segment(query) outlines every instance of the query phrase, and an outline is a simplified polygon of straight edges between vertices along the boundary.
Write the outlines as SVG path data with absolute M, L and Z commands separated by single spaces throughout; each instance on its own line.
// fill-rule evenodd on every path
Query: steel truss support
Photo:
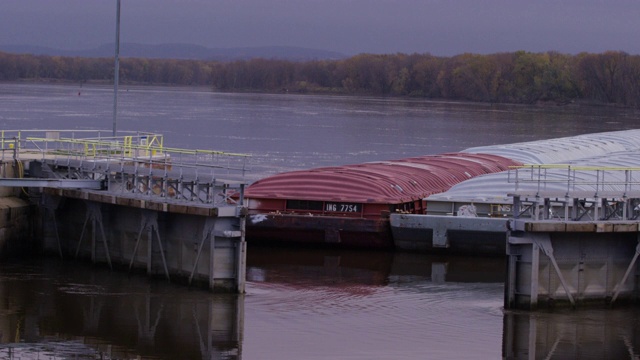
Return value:
M 209 276 L 210 288 L 213 288 L 214 270 L 214 260 L 215 238 L 214 231 L 216 219 L 207 218 L 203 227 L 203 230 L 195 261 L 191 272 L 189 278 L 188 283 L 191 284 L 194 275 L 197 268 L 202 251 L 205 243 L 207 239 L 210 240 L 210 272 Z
M 112 265 L 110 257 L 109 250 L 102 220 L 101 204 L 88 201 L 84 201 L 87 208 L 87 212 L 76 251 L 75 256 L 77 259 L 87 225 L 91 220 L 92 226 L 92 235 L 91 256 L 92 262 L 96 263 L 96 224 L 98 224 L 101 232 L 106 257 L 110 268 L 112 269 Z
M 539 275 L 539 268 L 540 260 L 539 255 L 540 249 L 548 257 L 572 306 L 575 307 L 575 300 L 572 294 L 569 286 L 563 275 L 555 258 L 552 244 L 548 233 L 530 233 L 521 238 L 509 237 L 508 241 L 509 245 L 531 245 L 531 268 L 530 291 L 530 306 L 535 308 L 538 301 Z M 507 281 L 508 293 L 505 298 L 509 304 L 512 304 L 515 295 L 516 271 L 517 254 L 509 253 L 509 272 Z
M 619 219 L 623 220 L 627 220 L 627 199 L 623 198 L 618 200 L 612 199 L 602 199 L 603 215 L 603 220 Z
M 637 260 L 640 255 L 640 233 L 638 236 L 638 245 L 636 246 L 636 250 L 634 255 L 623 277 L 620 282 L 615 285 L 614 289 L 614 293 L 610 303 L 611 306 L 616 300 L 623 287 L 623 285 L 626 281 L 631 272 L 634 268 L 636 264 Z
M 147 273 L 151 275 L 152 269 L 152 257 L 154 232 L 157 240 L 161 256 L 165 274 L 167 280 L 170 280 L 168 268 L 161 239 L 158 228 L 158 223 L 157 221 L 158 213 L 154 211 L 143 210 L 142 213 L 141 225 L 134 248 L 129 266 L 129 270 L 131 270 L 142 236 L 142 234 L 146 229 L 147 233 L 148 245 L 147 268 Z
M 554 251 L 548 234 L 542 235 L 536 235 L 537 236 L 532 236 L 534 244 L 536 244 L 550 260 L 563 287 L 570 301 L 571 305 L 575 307 L 575 301 L 572 295 L 569 287 L 558 265 L 554 255 Z
M 596 195 L 593 200 L 589 200 L 585 198 L 574 198 L 573 201 L 572 216 L 572 220 L 577 221 L 581 221 L 586 215 L 589 221 L 597 221 L 600 217 L 599 213 L 602 206 L 602 198 L 600 198 Z

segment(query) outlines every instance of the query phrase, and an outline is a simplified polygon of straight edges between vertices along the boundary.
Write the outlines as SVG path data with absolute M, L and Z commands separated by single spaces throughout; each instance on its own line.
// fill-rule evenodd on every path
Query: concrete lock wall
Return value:
M 0 187 L 0 258 L 3 258 L 31 251 L 34 247 L 34 237 L 32 221 L 35 207 L 26 200 L 19 197 L 23 192 L 22 188 Z M 0 176 L 4 177 L 13 178 L 17 177 L 17 172 L 14 162 L 6 162 L 0 164 Z
M 545 308 L 564 305 L 569 307 L 571 301 L 578 305 L 607 305 L 616 297 L 616 303 L 638 301 L 638 268 L 633 260 L 638 244 L 638 235 L 634 233 L 552 233 L 550 234 L 524 234 L 521 243 L 514 243 L 519 237 L 511 237 L 508 251 L 509 263 L 508 277 L 505 289 L 505 308 L 534 310 L 538 308 Z M 630 272 L 628 277 L 623 277 L 629 268 Z M 537 238 L 547 239 L 546 244 Z M 527 238 L 533 239 L 525 244 Z M 553 258 L 547 256 L 548 251 Z
M 32 215 L 34 212 L 34 207 L 24 200 L 14 197 L 0 197 L 0 258 L 4 258 L 10 256 L 27 252 L 31 250 L 35 247 L 33 240 L 32 223 Z
M 246 246 L 240 230 L 239 216 L 213 217 L 165 212 L 52 195 L 44 194 L 43 237 L 45 251 L 60 252 L 63 257 L 76 257 L 125 269 L 144 270 L 150 275 L 166 277 L 173 281 L 192 283 L 211 288 L 234 292 L 244 292 L 244 264 L 246 257 Z

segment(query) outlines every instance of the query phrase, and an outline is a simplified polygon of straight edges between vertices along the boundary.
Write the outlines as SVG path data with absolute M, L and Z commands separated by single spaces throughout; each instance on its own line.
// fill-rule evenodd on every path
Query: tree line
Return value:
M 497 103 L 519 103 L 530 104 L 540 102 L 568 103 L 576 101 L 640 107 L 640 56 L 614 51 L 596 54 L 586 53 L 571 55 L 554 52 L 536 53 L 518 51 L 485 55 L 463 54 L 451 57 L 441 57 L 428 54 L 362 54 L 339 60 L 319 60 L 302 62 L 272 59 L 255 59 L 224 62 L 191 60 L 124 58 L 120 62 L 120 81 L 124 84 L 185 85 L 209 86 L 215 91 L 238 92 L 287 92 L 401 96 Z M 32 80 L 37 81 L 112 82 L 114 75 L 114 60 L 109 58 L 86 58 L 0 53 L 0 81 Z

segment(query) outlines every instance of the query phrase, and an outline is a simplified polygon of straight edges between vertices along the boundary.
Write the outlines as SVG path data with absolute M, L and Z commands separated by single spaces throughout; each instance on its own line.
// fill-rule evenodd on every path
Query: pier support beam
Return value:
M 623 284 L 627 282 L 628 277 L 635 267 L 638 257 L 640 254 L 640 234 L 639 237 L 639 242 L 636 248 L 635 253 L 621 281 L 615 285 L 615 290 L 611 301 L 612 305 L 616 300 L 620 293 L 623 287 Z
M 111 259 L 110 260 L 109 250 L 102 220 L 102 215 L 99 203 L 85 202 L 86 208 L 85 219 L 76 249 L 75 256 L 77 258 L 81 248 L 83 238 L 89 222 L 91 222 L 91 258 L 92 262 L 96 263 L 96 235 L 97 225 L 99 227 L 106 257 L 109 267 L 112 268 Z
M 157 216 L 157 212 L 143 210 L 141 224 L 129 265 L 129 271 L 132 268 L 141 239 L 145 229 L 147 233 L 147 272 L 150 276 L 152 274 L 153 256 L 153 244 L 154 234 L 160 249 L 160 253 L 164 270 L 167 280 L 170 280 L 170 277 L 165 256 L 165 254 L 158 228 Z
M 554 250 L 548 233 L 539 234 L 538 232 L 521 238 L 515 237 L 509 237 L 509 245 L 528 245 L 531 247 L 530 252 L 530 268 L 531 279 L 529 283 L 530 287 L 529 293 L 530 297 L 529 308 L 537 308 L 539 286 L 540 268 L 540 252 L 542 252 L 551 264 L 555 273 L 550 275 L 557 276 L 568 300 L 572 306 L 575 306 L 575 301 L 572 293 L 572 289 L 567 282 L 563 273 L 558 264 L 554 255 Z M 510 260 L 509 264 L 513 266 L 518 262 Z M 508 298 L 513 299 L 515 294 L 510 294 Z M 517 268 L 510 268 L 509 270 L 515 272 Z
M 507 238 L 508 273 L 505 289 L 505 308 L 534 310 L 541 307 L 566 306 L 572 307 L 589 304 L 610 306 L 619 301 L 630 302 L 637 301 L 639 293 L 638 282 L 639 276 L 637 262 L 640 252 L 638 228 L 625 224 L 614 224 L 603 222 L 588 222 L 538 221 L 512 220 Z
M 199 244 L 195 260 L 188 280 L 189 284 L 191 284 L 195 273 L 198 266 L 199 260 L 201 256 L 205 242 L 208 240 L 211 248 L 215 248 L 215 235 L 213 234 L 214 230 L 215 223 L 210 219 L 205 220 L 204 228 L 202 234 L 202 238 Z M 210 272 L 209 285 L 211 289 L 213 286 L 213 280 L 214 264 L 215 260 L 213 257 L 213 252 L 211 252 L 210 263 Z

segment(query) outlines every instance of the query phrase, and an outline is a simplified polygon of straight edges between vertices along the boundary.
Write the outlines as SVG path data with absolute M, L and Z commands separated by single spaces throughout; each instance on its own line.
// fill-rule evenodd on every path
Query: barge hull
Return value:
M 492 218 L 420 215 L 406 214 L 390 214 L 390 225 L 395 247 L 400 250 L 432 252 L 476 254 L 502 256 L 506 253 L 506 237 L 508 225 L 508 218 Z
M 247 241 L 252 242 L 260 242 L 293 243 L 307 245 L 327 245 L 344 247 L 380 249 L 392 249 L 394 246 L 388 218 L 371 219 L 285 214 L 256 214 L 249 216 L 247 223 Z

